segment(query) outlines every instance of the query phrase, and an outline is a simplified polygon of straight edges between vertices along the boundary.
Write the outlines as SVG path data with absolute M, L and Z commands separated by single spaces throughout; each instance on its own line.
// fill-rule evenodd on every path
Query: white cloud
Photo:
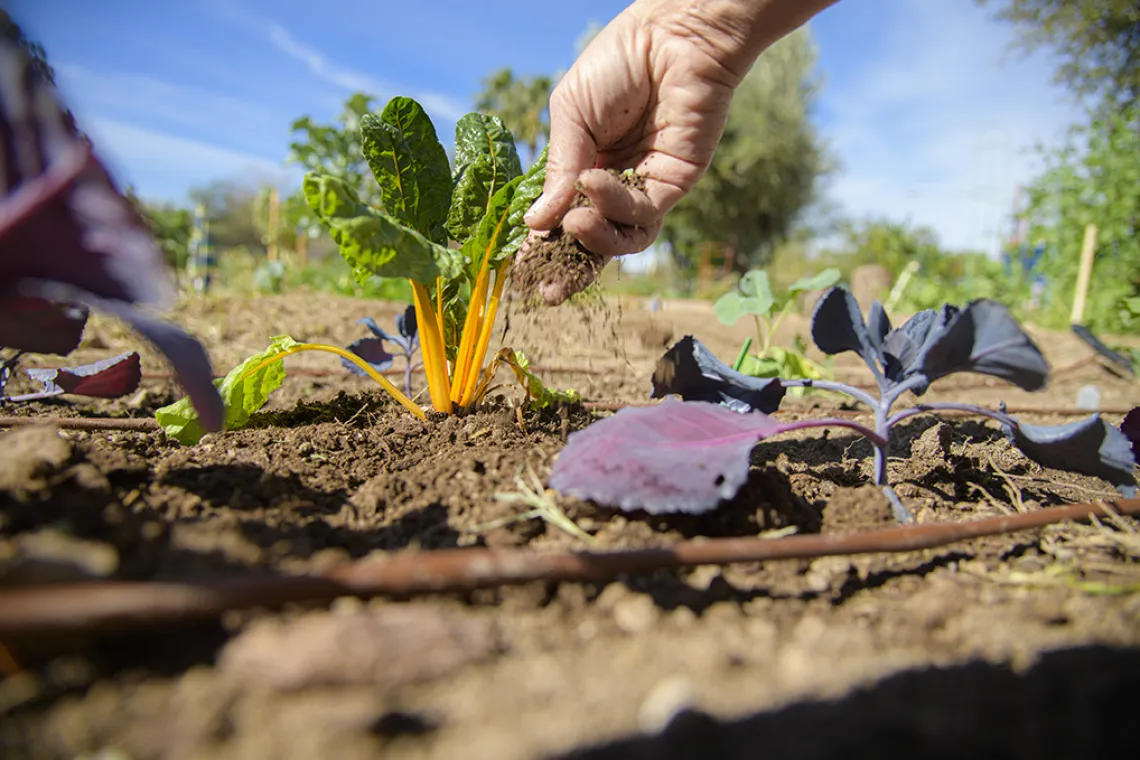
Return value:
M 299 41 L 286 29 L 278 23 L 269 23 L 266 29 L 267 38 L 277 49 L 303 63 L 313 75 L 335 86 L 351 92 L 363 92 L 385 101 L 400 93 L 400 87 L 373 77 L 365 73 L 336 64 L 319 51 Z M 417 91 L 410 94 L 431 114 L 441 116 L 453 121 L 457 120 L 469 111 L 468 107 L 463 102 L 444 94 L 427 91 Z
M 1037 143 L 1056 143 L 1080 112 L 1066 95 L 1051 84 L 1052 62 L 1041 58 L 1024 59 L 1008 54 L 1012 30 L 989 19 L 986 11 L 961 0 L 892 0 L 863 8 L 886 24 L 882 48 L 852 61 L 853 68 L 837 74 L 824 90 L 821 102 L 829 124 L 824 133 L 832 142 L 844 167 L 831 186 L 829 195 L 853 215 L 885 215 L 933 227 L 946 247 L 995 252 L 1008 230 L 1008 218 L 1017 184 L 1032 180 L 1040 161 L 1032 151 Z
M 158 200 L 184 201 L 187 188 L 217 179 L 236 178 L 255 186 L 263 182 L 285 187 L 298 183 L 299 172 L 258 156 L 106 118 L 97 117 L 84 123 L 83 128 L 90 136 L 96 149 L 122 184 L 132 183 L 143 197 Z

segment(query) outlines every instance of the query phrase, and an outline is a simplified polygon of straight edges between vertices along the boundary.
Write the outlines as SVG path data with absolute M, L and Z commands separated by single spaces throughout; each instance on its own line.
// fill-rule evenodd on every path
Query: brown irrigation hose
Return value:
M 528 549 L 471 548 L 405 552 L 344 563 L 315 575 L 256 577 L 226 580 L 190 580 L 182 582 L 136 582 L 108 581 L 0 590 L 0 637 L 100 630 L 118 630 L 217 618 L 226 611 L 256 607 L 276 608 L 288 603 L 326 601 L 342 596 L 384 596 L 402 598 L 423 594 L 466 591 L 539 581 L 606 581 L 623 574 L 644 574 L 663 568 L 923 550 L 967 539 L 1031 529 L 1066 521 L 1121 514 L 1140 515 L 1140 498 L 1108 502 L 1103 501 L 964 522 L 911 525 L 843 535 L 803 535 L 780 538 L 728 538 L 678 542 L 670 547 L 608 552 L 544 553 Z

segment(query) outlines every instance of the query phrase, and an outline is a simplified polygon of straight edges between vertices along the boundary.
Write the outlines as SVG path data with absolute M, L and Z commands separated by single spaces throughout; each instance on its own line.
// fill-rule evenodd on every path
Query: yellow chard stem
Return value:
M 413 289 L 414 302 L 421 341 L 424 369 L 434 410 L 448 414 L 452 413 L 447 366 L 446 353 L 443 346 L 441 327 L 433 310 L 430 296 L 423 284 L 409 279 Z
M 456 358 L 452 381 L 451 396 L 453 403 L 459 403 L 465 380 L 469 372 L 474 348 L 481 329 L 490 274 L 488 262 L 485 260 L 474 284 Z
M 442 335 L 445 328 L 443 304 L 443 283 L 442 276 L 437 276 L 436 285 L 436 314 Z
M 472 359 L 470 368 L 465 379 L 459 405 L 465 407 L 473 403 L 477 398 L 476 391 L 479 383 L 480 373 L 490 344 L 499 305 L 506 280 L 509 260 L 505 260 L 495 269 L 495 282 L 481 327 L 479 336 Z
M 425 419 L 425 415 L 422 409 L 411 400 L 385 377 L 379 373 L 375 369 L 356 354 L 340 347 L 323 344 L 313 344 L 307 343 L 294 346 L 270 357 L 250 369 L 242 375 L 243 379 L 260 371 L 271 364 L 284 360 L 287 356 L 305 351 L 323 351 L 337 355 L 352 362 L 374 380 L 398 402 L 419 419 Z

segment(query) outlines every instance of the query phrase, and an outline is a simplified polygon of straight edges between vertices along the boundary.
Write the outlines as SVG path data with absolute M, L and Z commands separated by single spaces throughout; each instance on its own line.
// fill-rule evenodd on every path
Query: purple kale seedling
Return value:
M 0 39 L 0 188 L 0 346 L 18 352 L 67 354 L 76 347 L 88 307 L 99 309 L 127 322 L 162 351 L 200 412 L 204 427 L 218 430 L 222 422 L 222 402 L 213 384 L 209 358 L 200 344 L 176 326 L 136 307 L 167 306 L 175 295 L 158 248 L 138 211 L 116 186 L 60 102 L 54 88 L 18 45 L 6 38 Z
M 1126 494 L 1135 493 L 1135 444 L 1140 420 L 1130 415 L 1120 430 L 1096 415 L 1064 426 L 1039 426 L 1022 423 L 1003 409 L 996 411 L 970 404 L 945 402 L 920 404 L 891 414 L 893 405 L 907 392 L 921 397 L 938 378 L 961 372 L 987 373 L 1031 392 L 1045 387 L 1049 368 L 1038 348 L 999 303 L 979 299 L 962 308 L 949 305 L 919 313 L 895 330 L 881 305 L 874 303 L 865 322 L 853 295 L 837 286 L 823 294 L 812 315 L 812 336 L 818 348 L 830 355 L 852 350 L 861 356 L 876 380 L 878 395 L 842 383 L 807 380 L 761 381 L 736 374 L 690 335 L 666 352 L 653 376 L 653 397 L 679 395 L 654 407 L 624 410 L 571 435 L 555 463 L 550 480 L 551 488 L 608 505 L 654 512 L 704 512 L 734 495 L 748 477 L 750 451 L 758 440 L 802 427 L 829 426 L 852 428 L 866 437 L 874 447 L 874 477 L 902 522 L 913 518 L 888 482 L 887 464 L 893 427 L 917 413 L 959 411 L 987 416 L 999 422 L 1006 437 L 1030 458 L 1045 466 L 1101 477 Z M 875 415 L 872 429 L 836 418 L 782 423 L 766 416 L 778 406 L 784 387 L 813 387 L 843 393 L 866 405 Z
M 404 369 L 404 393 L 411 397 L 411 374 L 413 370 L 413 360 L 420 347 L 414 306 L 409 306 L 395 318 L 396 334 L 390 334 L 379 326 L 372 317 L 365 317 L 357 322 L 364 325 L 376 336 L 358 339 L 347 347 L 351 351 L 360 357 L 379 373 L 393 366 L 395 356 L 384 346 L 386 341 L 399 348 L 405 360 Z M 352 373 L 364 376 L 365 372 L 356 365 L 346 359 L 342 359 L 342 365 Z

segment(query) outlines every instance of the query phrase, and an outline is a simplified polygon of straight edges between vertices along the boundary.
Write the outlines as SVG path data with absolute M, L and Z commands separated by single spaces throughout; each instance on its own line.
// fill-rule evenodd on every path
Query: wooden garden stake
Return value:
M 1086 226 L 1082 247 L 1076 288 L 1071 316 L 1070 320 L 1071 324 L 1081 324 L 1089 290 L 1094 259 L 1097 231 L 1096 224 L 1090 224 Z

